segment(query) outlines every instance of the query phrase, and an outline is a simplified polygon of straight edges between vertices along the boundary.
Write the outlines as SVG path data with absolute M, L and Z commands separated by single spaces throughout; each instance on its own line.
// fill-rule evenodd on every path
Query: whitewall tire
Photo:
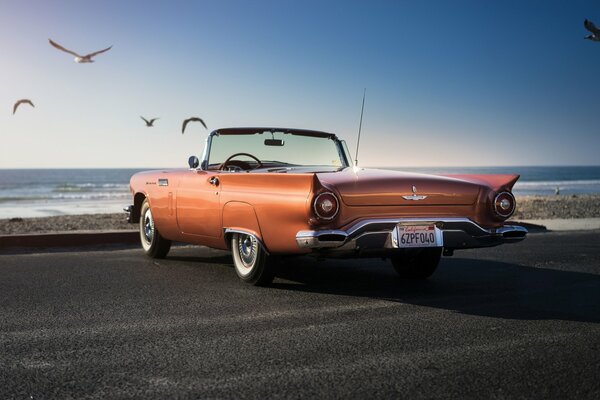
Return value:
M 274 260 L 266 253 L 261 244 L 255 236 L 249 234 L 239 233 L 233 233 L 231 237 L 231 248 L 233 255 L 234 267 L 239 278 L 245 282 L 255 285 L 267 285 L 271 283 L 274 277 Z
M 153 258 L 165 258 L 169 251 L 171 246 L 171 241 L 162 237 L 155 225 L 151 210 L 147 199 L 145 199 L 142 205 L 140 215 L 140 224 L 139 228 L 142 247 L 146 255 Z

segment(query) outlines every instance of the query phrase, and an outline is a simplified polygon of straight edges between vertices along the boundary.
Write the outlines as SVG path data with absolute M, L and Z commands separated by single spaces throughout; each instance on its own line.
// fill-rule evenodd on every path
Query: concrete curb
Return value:
M 17 248 L 41 248 L 64 247 L 72 247 L 102 245 L 123 244 L 140 244 L 139 231 L 120 230 L 118 231 L 84 231 L 38 234 L 4 235 L 0 235 L 0 249 Z
M 523 220 L 520 222 L 525 223 L 545 226 L 550 231 L 568 231 L 591 230 L 600 230 L 600 218 L 583 218 L 581 219 L 556 219 L 534 220 Z
M 138 230 L 114 230 L 112 231 L 82 231 L 64 232 L 37 234 L 0 235 L 0 249 L 21 248 L 49 248 L 90 246 L 124 244 L 141 244 Z M 600 229 L 600 218 L 595 218 L 591 219 L 571 220 L 536 220 L 508 221 L 509 224 L 524 226 L 532 233 L 544 232 L 558 230 L 593 230 Z

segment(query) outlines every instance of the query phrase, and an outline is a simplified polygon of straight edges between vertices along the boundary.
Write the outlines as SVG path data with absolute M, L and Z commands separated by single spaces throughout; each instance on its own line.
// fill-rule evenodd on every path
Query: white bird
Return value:
M 584 26 L 587 30 L 591 32 L 592 33 L 584 38 L 587 39 L 594 41 L 600 41 L 600 29 L 597 28 L 594 23 L 586 19 L 584 21 Z
M 57 49 L 68 53 L 75 56 L 74 62 L 79 63 L 93 63 L 92 57 L 107 51 L 113 47 L 111 46 L 102 50 L 91 53 L 85 55 L 81 55 L 77 53 L 67 49 L 48 38 L 50 44 Z
M 192 117 L 185 120 L 184 121 L 182 127 L 182 134 L 183 134 L 185 130 L 188 123 L 191 122 L 195 121 L 196 122 L 200 122 L 207 130 L 207 126 L 201 118 L 196 117 Z
M 160 118 L 155 118 L 148 120 L 142 116 L 139 117 L 145 122 L 147 127 L 153 127 L 154 121 L 158 120 Z
M 17 110 L 18 107 L 22 104 L 28 104 L 35 108 L 35 107 L 31 100 L 27 99 L 20 99 L 14 104 L 13 109 L 13 116 Z

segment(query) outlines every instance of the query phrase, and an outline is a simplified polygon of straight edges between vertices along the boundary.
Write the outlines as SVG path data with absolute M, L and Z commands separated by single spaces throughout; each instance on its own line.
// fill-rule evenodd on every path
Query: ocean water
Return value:
M 122 212 L 122 208 L 131 202 L 130 194 L 128 189 L 130 176 L 143 169 L 0 169 L 0 218 L 54 216 L 58 215 L 112 213 Z M 600 166 L 582 167 L 520 167 L 447 167 L 411 168 L 385 168 L 390 169 L 436 174 L 509 174 L 516 173 L 522 176 L 513 189 L 516 195 L 554 195 L 557 187 L 561 195 L 594 194 L 600 193 Z
M 600 166 L 504 166 L 502 167 L 433 167 L 411 168 L 384 168 L 386 169 L 410 171 L 433 174 L 519 174 L 520 177 L 513 189 L 514 195 L 555 195 L 557 187 L 561 195 L 596 194 L 600 194 Z
M 0 218 L 27 217 L 38 217 L 64 215 L 109 213 L 122 212 L 123 207 L 131 203 L 129 188 L 129 180 L 132 175 L 142 169 L 0 169 Z

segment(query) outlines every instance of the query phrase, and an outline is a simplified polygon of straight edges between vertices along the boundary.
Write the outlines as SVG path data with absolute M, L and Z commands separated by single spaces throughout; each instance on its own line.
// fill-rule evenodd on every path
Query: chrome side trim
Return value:
M 232 233 L 238 233 L 245 234 L 251 236 L 257 240 L 263 251 L 265 251 L 266 255 L 270 255 L 269 251 L 266 248 L 264 244 L 261 239 L 251 232 L 242 229 L 238 229 L 224 228 L 224 238 L 227 234 Z M 226 244 L 229 246 L 229 243 Z
M 205 140 L 205 144 L 202 156 L 202 160 L 200 163 L 200 170 L 207 170 L 208 168 L 208 162 L 209 162 L 208 158 L 210 151 L 211 143 L 213 134 L 216 132 L 214 131 L 210 134 L 209 134 Z

